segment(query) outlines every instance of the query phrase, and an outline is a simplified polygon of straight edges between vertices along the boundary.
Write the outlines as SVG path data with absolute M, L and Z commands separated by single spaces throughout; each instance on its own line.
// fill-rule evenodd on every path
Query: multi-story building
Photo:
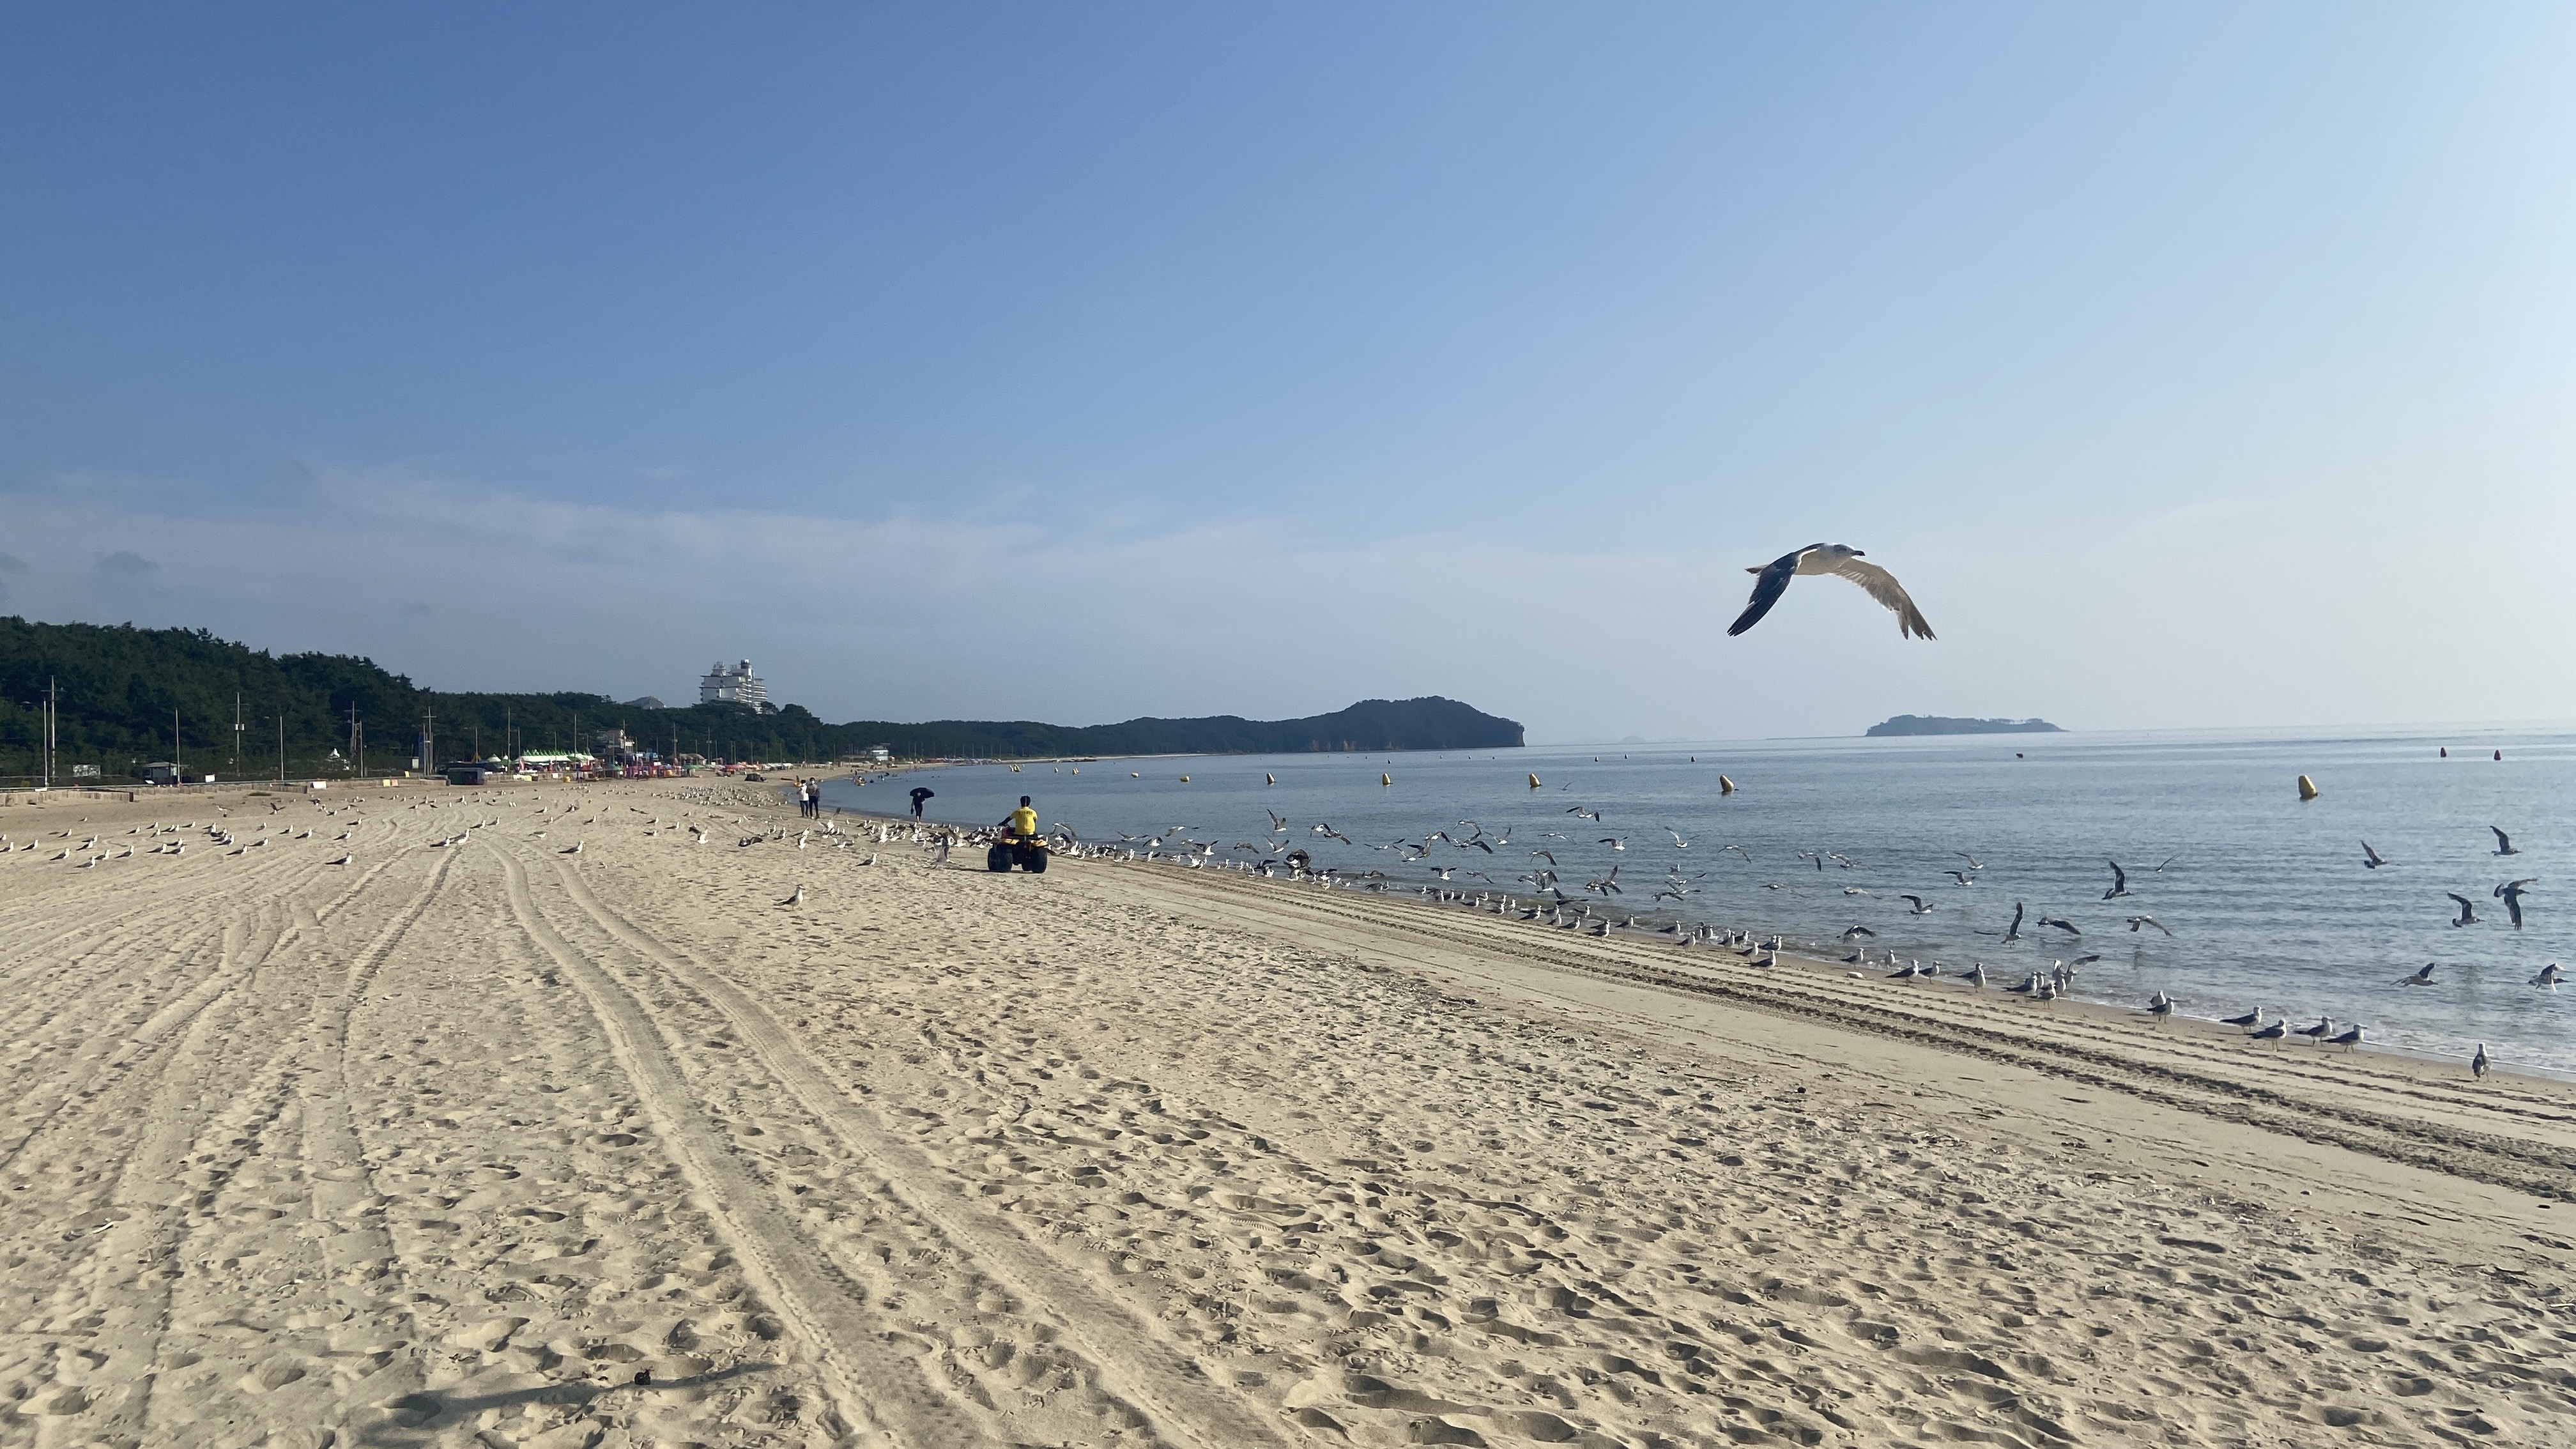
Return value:
M 751 661 L 745 659 L 731 666 L 718 661 L 701 681 L 700 703 L 740 703 L 764 710 L 769 706 L 765 685 L 753 672 Z

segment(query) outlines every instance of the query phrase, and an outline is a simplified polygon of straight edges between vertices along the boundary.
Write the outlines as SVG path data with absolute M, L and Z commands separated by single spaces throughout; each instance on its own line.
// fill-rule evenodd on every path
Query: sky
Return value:
M 1450 696 L 1527 723 L 1532 741 L 1845 735 L 1894 713 L 2042 716 L 2081 729 L 2576 719 L 2576 673 L 2551 662 L 2576 621 L 2576 115 L 2576 11 L 2559 5 L 1423 5 L 19 6 L 0 24 L 0 614 L 207 628 L 262 648 L 360 653 L 436 689 L 577 689 L 686 702 L 711 661 L 750 657 L 779 697 L 836 720 L 1318 714 L 1366 697 Z M 1814 541 L 1849 542 L 1897 574 L 1940 634 L 1927 644 L 1841 581 L 1803 579 L 1759 629 L 1727 638 L 1757 564 Z

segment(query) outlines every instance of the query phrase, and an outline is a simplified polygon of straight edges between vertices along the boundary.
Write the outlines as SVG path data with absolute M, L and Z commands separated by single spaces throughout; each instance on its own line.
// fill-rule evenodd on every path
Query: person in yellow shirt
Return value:
M 1025 795 L 1020 798 L 1018 807 L 1011 811 L 1002 825 L 1010 836 L 1025 839 L 1035 838 L 1038 833 L 1038 817 L 1031 804 L 1031 797 Z

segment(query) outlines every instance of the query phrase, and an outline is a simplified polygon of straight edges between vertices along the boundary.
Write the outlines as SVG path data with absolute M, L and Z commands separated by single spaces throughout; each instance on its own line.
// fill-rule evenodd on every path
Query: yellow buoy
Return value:
M 1078 766 L 1071 769 L 1070 773 L 1075 774 L 1079 774 L 1080 772 Z
M 1021 766 L 1014 764 L 1009 766 L 1009 771 L 1013 773 L 1021 772 Z
M 1733 781 L 1727 776 L 1721 773 L 1719 781 L 1722 795 L 1734 793 L 1737 787 Z
M 2298 777 L 2297 783 L 2299 798 L 2304 801 L 2319 798 L 2320 792 L 2309 776 L 2303 774 Z
M 1140 772 L 1131 772 L 1131 778 L 1141 778 Z
M 1179 777 L 1181 783 L 1186 783 L 1190 782 L 1190 776 L 1185 774 Z
M 1389 774 L 1382 772 L 1381 777 L 1381 786 L 1391 786 L 1391 777 Z
M 1528 774 L 1528 788 L 1535 790 L 1541 788 L 1541 782 L 1539 778 L 1535 773 Z

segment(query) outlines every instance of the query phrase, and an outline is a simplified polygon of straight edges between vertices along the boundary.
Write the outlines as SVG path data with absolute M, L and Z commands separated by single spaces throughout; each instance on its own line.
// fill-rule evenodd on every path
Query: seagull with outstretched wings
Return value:
M 1730 636 L 1743 634 L 1761 620 L 1782 597 L 1793 575 L 1836 575 L 1855 583 L 1879 603 L 1898 615 L 1901 637 L 1934 639 L 1933 631 L 1902 586 L 1883 568 L 1865 561 L 1864 552 L 1846 545 L 1817 543 L 1787 554 L 1766 565 L 1746 569 L 1758 576 L 1745 610 L 1728 630 Z

